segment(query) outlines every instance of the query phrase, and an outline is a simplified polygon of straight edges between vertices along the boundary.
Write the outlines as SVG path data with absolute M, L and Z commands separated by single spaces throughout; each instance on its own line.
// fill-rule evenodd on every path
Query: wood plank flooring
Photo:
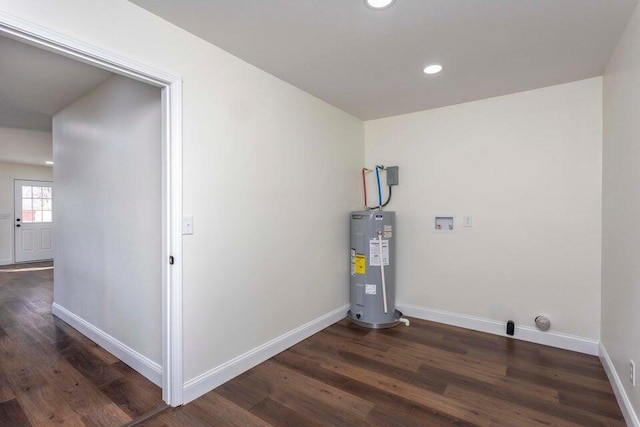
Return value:
M 411 319 L 411 326 L 378 331 L 362 329 L 344 320 L 328 328 L 183 407 L 175 409 L 147 422 L 146 426 L 436 426 L 452 425 L 475 426 L 625 426 L 623 418 L 599 358 L 421 320 Z
M 165 412 L 143 423 L 148 426 L 436 426 L 450 425 L 483 426 L 624 426 L 624 421 L 600 361 L 595 357 L 424 321 L 413 319 L 411 326 L 378 331 L 363 329 L 343 320 L 223 385 L 188 405 Z M 161 405 L 161 390 L 65 323 L 51 315 L 52 289 L 52 270 L 45 264 L 0 268 L 0 426 L 58 425 L 81 426 L 117 426 L 127 424 Z
M 126 424 L 163 404 L 159 388 L 64 322 L 51 315 L 53 270 L 52 262 L 0 267 L 0 426 L 62 425 L 69 426 L 120 426 Z

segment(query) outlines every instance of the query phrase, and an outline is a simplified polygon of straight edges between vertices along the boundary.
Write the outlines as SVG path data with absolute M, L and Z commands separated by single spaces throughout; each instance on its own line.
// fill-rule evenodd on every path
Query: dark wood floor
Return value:
M 49 262 L 0 268 L 0 426 L 60 425 L 71 426 L 121 426 L 158 407 L 162 402 L 160 389 L 74 329 L 51 314 L 53 271 Z
M 185 406 L 168 412 L 148 422 L 147 426 L 439 426 L 444 425 L 490 426 L 625 426 L 622 416 L 605 373 L 597 357 L 590 356 L 424 321 L 412 319 L 412 326 L 379 331 L 370 331 L 341 321 Z
M 144 424 L 150 426 L 432 426 L 448 425 L 511 426 L 624 426 L 622 415 L 598 358 L 434 323 L 412 319 L 412 326 L 379 331 L 366 330 L 341 321 L 185 406 L 164 413 Z M 130 422 L 161 404 L 161 390 L 69 326 L 51 315 L 52 289 L 52 270 L 45 264 L 0 269 L 0 426 L 61 425 L 116 426 Z

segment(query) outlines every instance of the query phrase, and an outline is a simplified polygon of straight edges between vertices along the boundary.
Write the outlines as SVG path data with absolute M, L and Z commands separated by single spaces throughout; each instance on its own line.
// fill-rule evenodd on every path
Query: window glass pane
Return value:
M 22 219 L 21 217 L 22 222 L 26 223 L 30 223 L 33 222 L 34 216 L 34 211 L 30 210 L 23 210 L 22 213 Z
M 42 211 L 34 211 L 35 215 L 35 218 L 33 222 L 37 223 L 42 222 Z
M 42 209 L 46 211 L 51 211 L 52 209 L 52 200 L 50 199 L 43 199 L 42 202 Z
M 48 198 L 48 199 L 52 198 L 52 188 L 50 187 L 42 187 L 42 197 L 44 198 Z
M 43 206 L 42 199 L 32 199 L 33 201 L 33 205 L 32 209 L 35 210 L 42 210 L 42 204 Z
M 32 199 L 23 199 L 22 202 L 22 209 L 25 210 L 32 210 Z
M 52 222 L 52 212 L 50 211 L 44 211 L 43 210 L 42 215 L 43 222 Z
M 32 190 L 30 186 L 22 186 L 22 197 L 25 198 L 31 198 L 32 196 Z
M 32 197 L 35 198 L 41 198 L 42 196 L 42 187 L 32 187 Z

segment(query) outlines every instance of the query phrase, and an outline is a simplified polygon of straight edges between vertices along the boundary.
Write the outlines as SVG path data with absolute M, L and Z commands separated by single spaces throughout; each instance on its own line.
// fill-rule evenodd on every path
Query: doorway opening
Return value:
M 161 201 L 160 214 L 161 220 L 161 307 L 162 353 L 161 380 L 163 401 L 173 406 L 182 405 L 182 391 L 183 387 L 182 368 L 182 238 L 181 228 L 182 206 L 181 103 L 181 81 L 179 77 L 90 45 L 84 42 L 3 13 L 0 16 L 0 35 L 117 74 L 159 88 L 161 92 Z M 53 184 L 51 198 L 42 196 L 43 189 L 49 186 L 45 183 L 30 185 L 20 184 L 20 200 L 28 209 L 20 209 L 20 226 L 33 238 L 30 242 L 23 234 L 21 251 L 25 253 L 25 241 L 27 248 L 37 247 L 38 241 L 42 250 L 46 250 L 48 234 L 44 225 L 37 227 L 42 227 L 39 240 L 36 236 L 35 224 L 45 224 L 44 218 L 49 215 L 43 205 L 53 198 Z M 81 331 L 92 339 L 99 338 L 100 331 L 93 331 L 88 324 L 87 329 Z M 31 225 L 26 228 L 23 224 L 25 211 Z M 121 348 L 113 348 L 114 351 L 126 351 Z

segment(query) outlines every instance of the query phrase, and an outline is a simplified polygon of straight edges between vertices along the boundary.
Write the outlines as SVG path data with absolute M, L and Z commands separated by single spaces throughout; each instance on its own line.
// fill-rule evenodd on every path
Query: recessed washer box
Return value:
M 434 233 L 455 233 L 456 227 L 456 216 L 453 214 L 437 214 L 433 216 L 433 229 Z

